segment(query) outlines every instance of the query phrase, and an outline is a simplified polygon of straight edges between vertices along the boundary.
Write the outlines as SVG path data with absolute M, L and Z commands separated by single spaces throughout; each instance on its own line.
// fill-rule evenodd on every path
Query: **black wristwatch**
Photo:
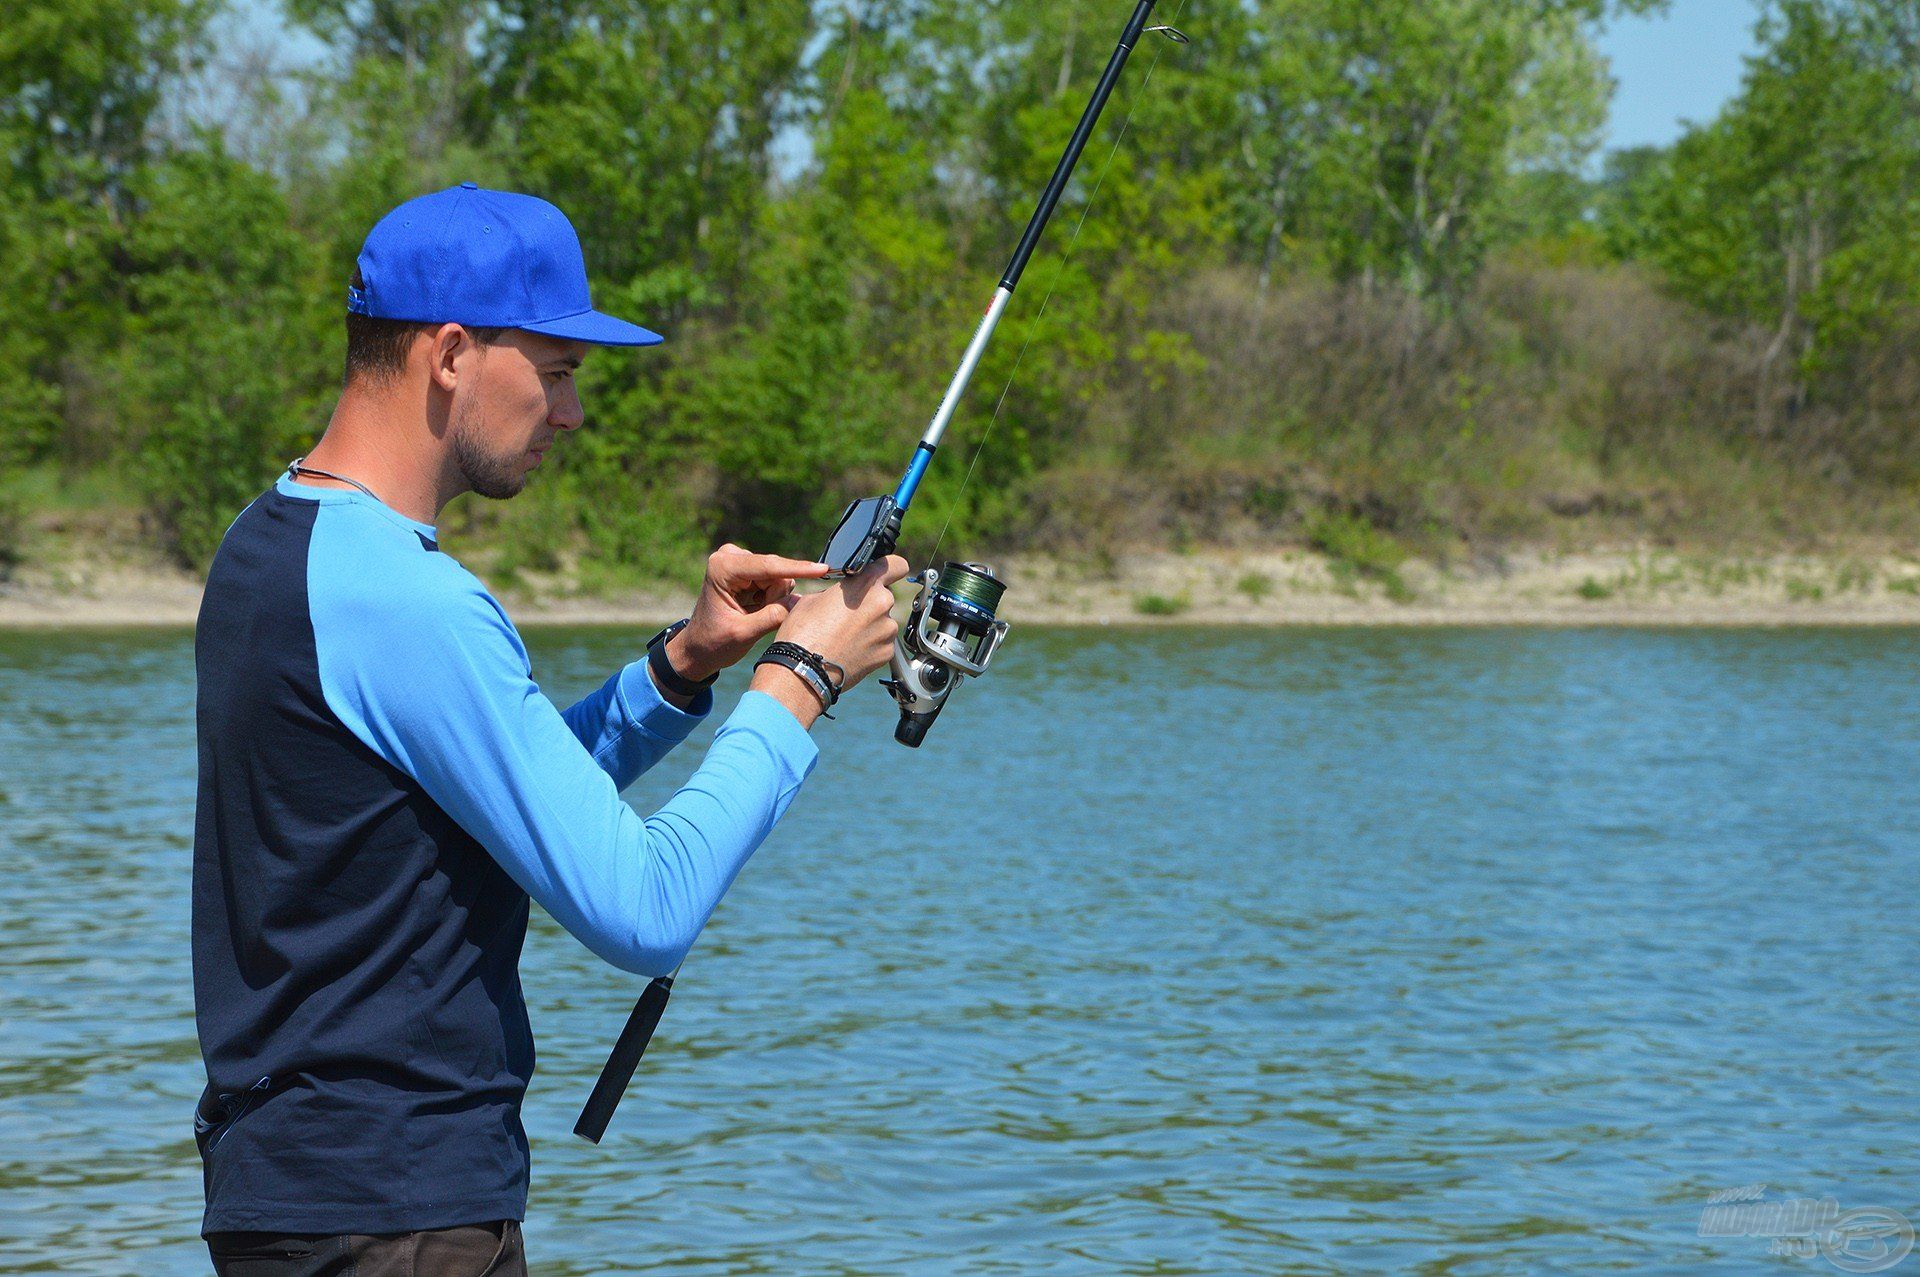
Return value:
M 667 626 L 648 641 L 648 663 L 654 678 L 663 690 L 681 696 L 693 697 L 714 685 L 719 676 L 717 672 L 700 681 L 690 680 L 675 670 L 665 651 L 666 643 L 689 624 L 690 617 Z

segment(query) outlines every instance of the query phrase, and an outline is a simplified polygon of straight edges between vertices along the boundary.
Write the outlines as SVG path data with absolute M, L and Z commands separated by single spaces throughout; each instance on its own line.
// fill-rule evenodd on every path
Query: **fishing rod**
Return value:
M 1139 0 L 1053 173 L 949 385 L 894 492 L 851 502 L 841 517 L 820 560 L 828 565 L 830 580 L 858 573 L 874 560 L 893 553 L 912 500 L 1134 48 L 1143 33 L 1157 33 L 1182 46 L 1189 38 L 1171 26 L 1146 26 L 1158 0 Z M 982 675 L 1007 634 L 1008 624 L 995 616 L 1007 585 L 986 564 L 949 562 L 918 574 L 919 589 L 908 621 L 897 638 L 886 687 L 901 709 L 894 739 L 910 747 L 918 747 L 954 689 L 964 678 Z M 640 997 L 574 1128 L 574 1134 L 598 1144 L 665 1010 L 674 976 L 654 977 Z
M 1139 0 L 1055 169 L 945 393 L 894 492 L 856 500 L 846 508 L 821 557 L 833 578 L 857 573 L 875 559 L 893 553 L 907 511 L 939 445 L 1136 44 L 1143 32 L 1157 32 L 1182 45 L 1188 38 L 1171 26 L 1146 27 L 1157 0 Z M 982 676 L 1005 637 L 1009 626 L 995 615 L 1007 585 L 988 565 L 970 562 L 949 562 L 936 569 L 929 567 L 914 578 L 920 587 L 890 662 L 892 679 L 881 681 L 901 709 L 894 739 L 909 747 L 918 747 L 952 693 L 965 678 Z

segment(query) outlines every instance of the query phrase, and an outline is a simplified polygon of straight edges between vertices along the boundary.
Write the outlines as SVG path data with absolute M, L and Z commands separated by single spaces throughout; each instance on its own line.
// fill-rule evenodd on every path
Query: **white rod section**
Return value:
M 926 447 L 936 447 L 959 404 L 1011 295 L 1011 290 L 1001 286 L 996 291 L 921 442 Z

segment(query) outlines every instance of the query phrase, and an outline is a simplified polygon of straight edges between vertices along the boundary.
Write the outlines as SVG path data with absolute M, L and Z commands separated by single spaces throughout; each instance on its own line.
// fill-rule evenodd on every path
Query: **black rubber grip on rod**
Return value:
M 599 1143 L 657 1027 L 669 999 L 673 981 L 669 975 L 653 978 L 639 998 L 574 1128 L 575 1134 L 593 1143 Z
M 1014 290 L 1059 200 L 1137 41 L 1157 0 L 1140 0 L 1121 37 L 1120 41 L 1108 63 L 1060 161 L 1055 170 L 1001 280 L 1001 286 L 1010 292 Z

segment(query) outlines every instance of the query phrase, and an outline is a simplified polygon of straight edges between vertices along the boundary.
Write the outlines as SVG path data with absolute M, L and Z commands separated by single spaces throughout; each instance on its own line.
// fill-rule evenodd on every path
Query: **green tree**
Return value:
M 1456 298 L 1477 269 L 1520 175 L 1540 171 L 1573 172 L 1590 155 L 1603 119 L 1608 88 L 1589 24 L 1610 10 L 1646 8 L 1646 4 L 1606 5 L 1594 0 L 1395 0 L 1359 5 L 1342 0 L 1261 0 L 1255 37 L 1262 73 L 1274 79 L 1256 85 L 1248 102 L 1251 118 L 1293 117 L 1295 126 L 1264 144 L 1272 153 L 1263 165 L 1274 178 L 1248 236 L 1272 245 L 1289 214 L 1305 235 L 1320 242 L 1333 270 L 1347 279 L 1397 282 L 1414 294 Z
M 142 173 L 136 192 L 143 211 L 121 248 L 131 279 L 129 333 L 110 361 L 118 417 L 135 460 L 131 468 L 165 531 L 167 547 L 185 564 L 206 563 L 232 517 L 316 434 L 337 379 L 335 328 L 339 321 L 313 245 L 293 230 L 283 198 L 270 178 L 225 156 L 211 139 L 203 148 L 169 157 Z
M 333 292 L 342 295 L 351 263 L 367 231 L 382 214 L 403 200 L 468 179 L 499 186 L 509 177 L 488 146 L 498 95 L 491 69 L 481 61 L 483 43 L 501 20 L 496 6 L 446 0 L 287 0 L 289 16 L 328 43 L 332 61 L 310 80 L 317 137 L 296 139 L 328 158 L 295 158 L 288 193 L 295 219 L 322 240 L 339 273 Z
M 1886 23 L 1893 6 L 1818 0 L 1776 0 L 1760 25 L 1762 51 L 1751 65 L 1742 90 L 1717 119 L 1682 138 L 1663 167 L 1633 239 L 1637 250 L 1662 267 L 1681 293 L 1725 314 L 1767 324 L 1772 334 L 1763 359 L 1772 376 L 1786 388 L 1790 408 L 1803 407 L 1817 380 L 1884 338 L 1897 317 L 1920 300 L 1920 116 L 1913 90 L 1919 64 Z
M 122 306 L 122 268 L 114 256 L 135 207 L 134 187 L 152 151 L 151 124 L 166 85 L 195 61 L 209 6 L 206 0 L 17 0 L 0 13 L 0 154 L 6 161 L 0 203 L 0 287 L 5 289 L 10 319 L 0 352 L 0 462 L 45 459 L 58 445 L 72 368 L 115 342 Z

